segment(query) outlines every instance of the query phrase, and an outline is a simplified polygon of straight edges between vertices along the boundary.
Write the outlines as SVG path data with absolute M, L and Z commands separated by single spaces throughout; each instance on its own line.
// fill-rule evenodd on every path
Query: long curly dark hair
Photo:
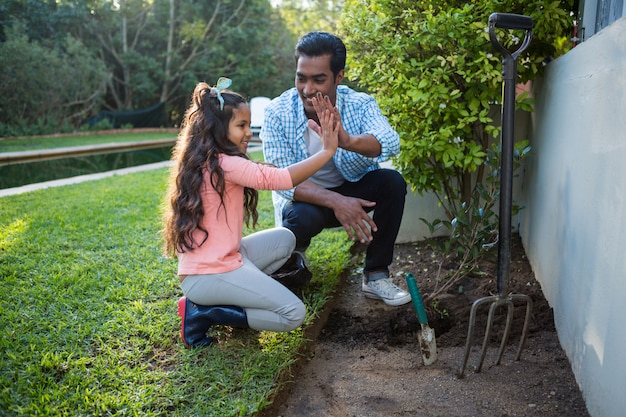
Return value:
M 220 197 L 220 206 L 224 209 L 225 174 L 219 164 L 219 154 L 234 155 L 247 158 L 227 136 L 229 123 L 233 115 L 233 109 L 248 103 L 240 94 L 227 90 L 220 92 L 225 104 L 222 111 L 216 94 L 207 83 L 201 82 L 195 88 L 172 154 L 173 165 L 171 169 L 164 221 L 165 254 L 173 256 L 178 252 L 190 251 L 204 243 L 208 237 L 208 231 L 201 225 L 204 213 L 201 194 L 205 170 L 209 170 L 211 184 Z M 246 224 L 256 225 L 258 218 L 257 206 L 258 200 L 258 190 L 246 187 L 244 191 L 244 211 Z M 201 231 L 204 236 L 200 242 L 194 240 L 193 233 L 196 229 Z

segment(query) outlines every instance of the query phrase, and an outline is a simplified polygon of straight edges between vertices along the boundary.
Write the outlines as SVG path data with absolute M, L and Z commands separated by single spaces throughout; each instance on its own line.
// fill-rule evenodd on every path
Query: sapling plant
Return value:
M 435 250 L 441 254 L 442 260 L 437 274 L 435 278 L 436 286 L 433 292 L 424 296 L 424 300 L 433 300 L 453 287 L 465 276 L 470 273 L 481 274 L 479 263 L 484 254 L 495 248 L 498 242 L 498 216 L 500 189 L 500 146 L 495 144 L 488 150 L 484 164 L 487 169 L 484 181 L 476 185 L 476 191 L 468 202 L 462 202 L 453 219 L 436 219 L 432 221 L 420 218 L 428 227 L 431 235 L 444 226 L 447 230 L 447 237 L 439 239 L 431 239 L 428 244 Z M 520 168 L 521 162 L 531 151 L 528 141 L 521 141 L 515 144 L 514 155 L 514 172 Z M 441 265 L 451 257 L 455 257 L 458 267 L 446 276 L 441 276 Z M 513 202 L 512 214 L 516 215 L 522 207 Z

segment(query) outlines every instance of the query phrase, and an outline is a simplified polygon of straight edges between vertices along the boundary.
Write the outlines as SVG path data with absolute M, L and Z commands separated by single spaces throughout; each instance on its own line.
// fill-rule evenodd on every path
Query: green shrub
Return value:
M 559 1 L 535 0 L 520 2 L 509 0 L 479 0 L 470 2 L 423 0 L 373 0 L 369 1 L 347 0 L 341 26 L 348 48 L 348 77 L 375 94 L 382 110 L 401 136 L 401 152 L 394 161 L 414 190 L 434 193 L 447 216 L 439 222 L 450 225 L 453 220 L 470 222 L 468 232 L 477 228 L 489 229 L 494 219 L 470 215 L 472 211 L 492 202 L 483 200 L 498 198 L 495 194 L 486 194 L 485 190 L 492 186 L 486 182 L 499 179 L 487 175 L 490 168 L 487 158 L 499 131 L 499 121 L 492 118 L 494 107 L 499 108 L 502 97 L 501 58 L 490 43 L 488 31 L 488 18 L 492 12 L 516 13 L 531 16 L 534 22 L 532 44 L 518 59 L 519 81 L 523 83 L 539 75 L 547 59 L 565 51 L 563 39 L 572 34 L 571 0 Z M 515 50 L 524 33 L 498 30 L 500 42 Z M 532 112 L 532 99 L 525 94 L 517 96 L 518 108 Z M 475 246 L 459 242 L 470 254 L 476 252 Z

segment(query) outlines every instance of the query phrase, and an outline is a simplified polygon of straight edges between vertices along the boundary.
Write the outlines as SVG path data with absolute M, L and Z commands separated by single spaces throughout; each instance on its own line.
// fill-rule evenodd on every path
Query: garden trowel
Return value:
M 422 298 L 419 291 L 415 278 L 412 273 L 407 273 L 406 276 L 407 286 L 411 296 L 414 309 L 421 326 L 421 330 L 419 333 L 419 343 L 424 365 L 432 365 L 437 359 L 437 352 L 435 334 L 434 329 L 430 328 Z

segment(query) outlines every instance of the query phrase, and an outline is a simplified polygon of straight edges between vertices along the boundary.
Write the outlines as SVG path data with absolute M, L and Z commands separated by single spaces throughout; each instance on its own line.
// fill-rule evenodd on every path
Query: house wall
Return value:
M 438 201 L 434 193 L 425 193 L 421 195 L 411 190 L 411 186 L 408 184 L 404 211 L 400 229 L 395 243 L 407 243 L 421 241 L 431 236 L 428 226 L 420 219 L 422 218 L 430 222 L 436 219 L 446 219 L 445 211 L 438 205 Z M 446 229 L 442 227 L 434 236 L 446 234 Z M 390 163 L 382 164 L 385 168 L 394 168 Z
M 526 208 L 521 214 L 520 233 L 531 265 L 553 310 L 558 334 L 584 396 L 590 413 L 594 417 L 622 417 L 626 411 L 626 324 L 626 154 L 626 18 L 622 18 L 549 64 L 542 81 L 535 85 L 536 108 L 530 119 L 531 143 L 534 154 L 527 159 L 522 198 Z

